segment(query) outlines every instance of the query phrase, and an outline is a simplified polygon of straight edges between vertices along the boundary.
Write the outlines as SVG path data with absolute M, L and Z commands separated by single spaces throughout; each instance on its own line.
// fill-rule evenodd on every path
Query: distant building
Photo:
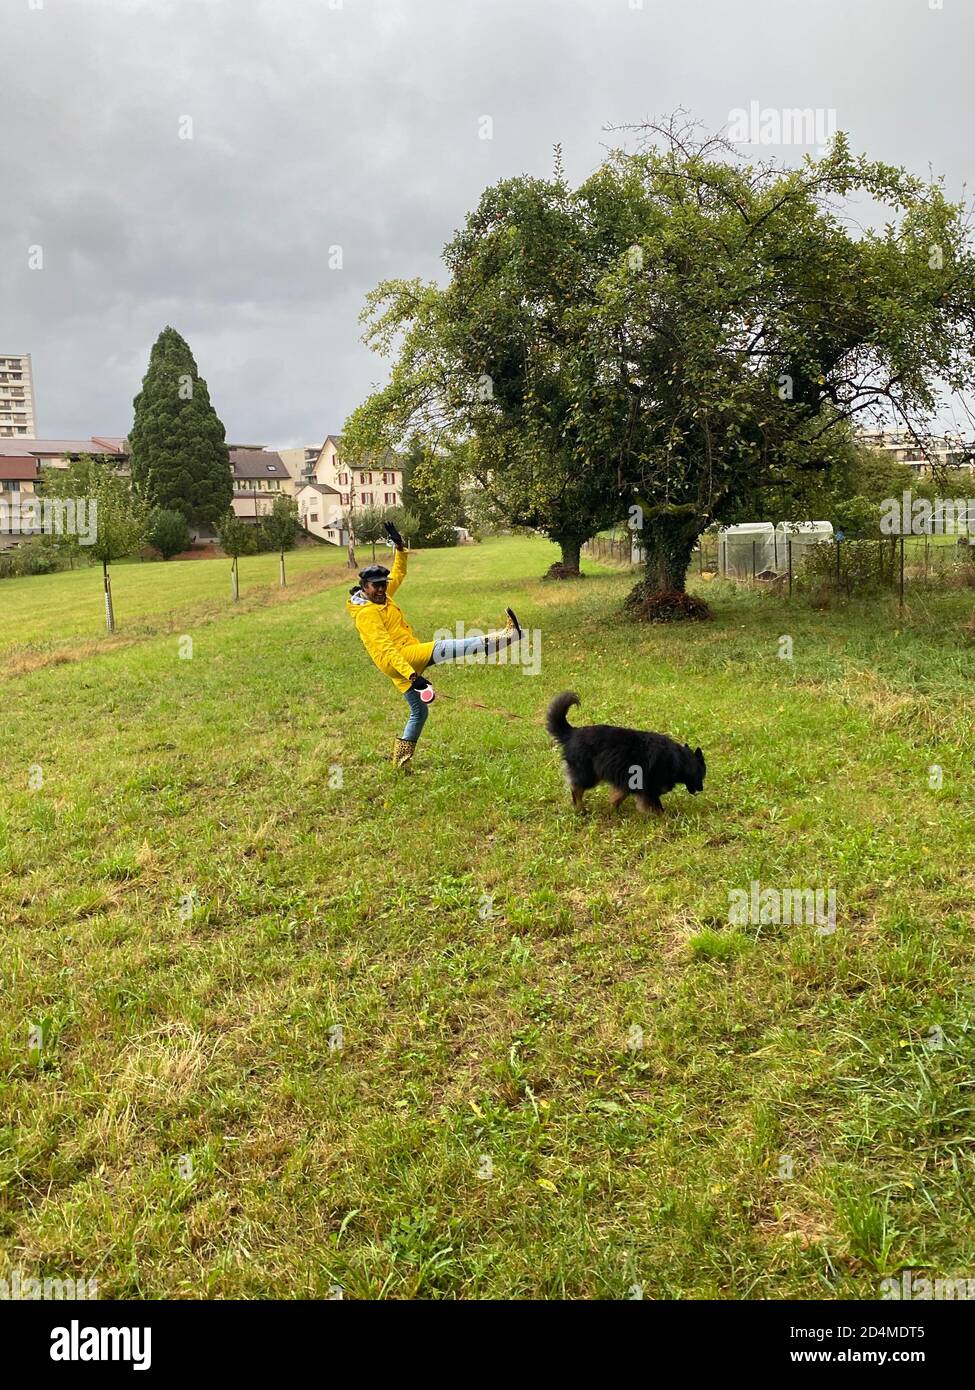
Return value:
M 286 466 L 277 452 L 255 447 L 231 447 L 229 451 L 234 480 L 233 512 L 242 520 L 256 523 L 262 518 L 270 514 L 276 497 L 282 495 L 294 496 L 295 484 Z
M 313 476 L 314 467 L 321 451 L 321 445 L 313 445 L 277 450 L 279 455 L 287 468 L 296 485 L 309 481 Z
M 38 463 L 33 457 L 15 447 L 0 443 L 0 550 L 16 546 L 22 537 L 19 527 L 13 523 L 12 514 L 17 504 L 35 494 L 39 473 Z
M 868 447 L 884 453 L 894 462 L 905 464 L 919 477 L 929 475 L 933 465 L 946 469 L 973 467 L 969 456 L 972 449 L 959 434 L 949 432 L 923 440 L 923 446 L 916 441 L 911 431 L 900 427 L 886 427 L 881 429 L 858 431 L 859 441 Z
M 403 486 L 402 460 L 390 451 L 353 464 L 341 454 L 341 438 L 330 434 L 317 450 L 310 448 L 285 451 L 302 468 L 295 481 L 296 494 L 302 523 L 309 531 L 336 544 L 341 544 L 346 537 L 341 523 L 345 517 L 365 508 L 389 509 L 402 506 Z
M 128 441 L 120 437 L 90 437 L 86 439 L 39 439 L 31 437 L 17 437 L 15 441 L 0 440 L 0 502 L 7 505 L 0 509 L 9 519 L 11 503 L 40 492 L 45 472 L 63 470 L 83 455 L 111 462 L 119 473 L 129 473 Z M 20 543 L 21 536 L 12 532 L 8 525 L 0 528 L 0 550 Z M 56 477 L 52 477 L 47 488 L 48 496 L 57 497 Z
M 84 454 L 116 462 L 120 472 L 128 471 L 129 449 L 128 442 L 125 438 L 108 436 L 83 439 L 40 439 L 32 437 L 17 438 L 15 447 L 18 453 L 22 451 L 34 458 L 42 471 L 47 468 L 65 468 Z M 5 447 L 0 442 L 0 449 Z
M 306 531 L 337 546 L 347 539 L 341 523 L 342 511 L 337 490 L 326 484 L 320 484 L 312 481 L 296 484 L 296 495 L 301 523 Z
M 36 428 L 34 395 L 30 354 L 0 354 L 0 437 L 17 438 L 34 436 Z

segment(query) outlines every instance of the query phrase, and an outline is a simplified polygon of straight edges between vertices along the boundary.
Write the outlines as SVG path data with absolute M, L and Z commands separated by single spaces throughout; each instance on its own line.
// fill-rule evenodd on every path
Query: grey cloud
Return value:
M 925 0 L 879 0 L 853 8 L 844 0 L 693 0 L 631 8 L 629 0 L 346 0 L 339 10 L 319 0 L 50 0 L 37 11 L 24 0 L 4 0 L 1 111 L 5 139 L 0 141 L 0 350 L 32 351 L 40 431 L 52 435 L 125 432 L 152 341 L 167 321 L 187 336 L 231 437 L 254 442 L 307 442 L 335 430 L 385 368 L 360 345 L 357 315 L 368 290 L 382 277 L 440 275 L 439 253 L 487 184 L 510 174 L 550 172 L 553 143 L 561 141 L 569 177 L 583 178 L 615 140 L 603 127 L 685 107 L 712 129 L 724 125 L 732 108 L 749 105 L 832 107 L 856 146 L 925 174 L 929 164 L 958 192 L 968 168 L 967 60 L 975 23 L 960 2 L 932 12 Z M 45 270 L 27 270 L 27 246 L 44 246 Z M 344 269 L 328 270 L 328 247 L 343 247 Z M 477 121 L 493 117 L 494 139 L 478 140 Z M 177 138 L 182 116 L 193 118 L 193 141 Z

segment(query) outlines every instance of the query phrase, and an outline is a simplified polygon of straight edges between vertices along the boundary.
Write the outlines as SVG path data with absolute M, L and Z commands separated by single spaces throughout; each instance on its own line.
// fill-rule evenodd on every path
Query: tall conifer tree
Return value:
M 233 479 L 223 425 L 210 402 L 206 381 L 200 376 L 190 348 L 178 332 L 167 325 L 154 344 L 140 394 L 134 399 L 135 417 L 130 436 L 132 478 L 136 487 L 151 508 L 181 511 L 190 525 L 213 527 L 232 505 Z

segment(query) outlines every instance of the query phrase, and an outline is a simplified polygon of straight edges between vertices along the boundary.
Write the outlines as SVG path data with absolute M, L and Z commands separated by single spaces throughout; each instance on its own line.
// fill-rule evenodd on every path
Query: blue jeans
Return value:
M 443 664 L 471 654 L 476 654 L 486 649 L 486 642 L 484 637 L 471 637 L 463 639 L 444 639 L 435 643 L 429 665 Z M 429 715 L 429 705 L 424 703 L 416 690 L 411 689 L 403 694 L 411 711 L 401 737 L 405 740 L 414 742 L 418 740 Z
M 402 739 L 414 742 L 418 740 L 429 714 L 429 707 L 421 700 L 420 695 L 416 690 L 410 689 L 403 694 L 410 708 L 410 714 L 402 734 Z

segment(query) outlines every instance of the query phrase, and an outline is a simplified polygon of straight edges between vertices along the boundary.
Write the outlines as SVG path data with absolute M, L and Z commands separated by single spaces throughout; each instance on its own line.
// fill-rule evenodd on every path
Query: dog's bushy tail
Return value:
M 574 692 L 568 691 L 560 694 L 553 699 L 548 709 L 546 723 L 547 730 L 552 737 L 564 744 L 572 732 L 572 727 L 568 722 L 566 716 L 568 709 L 573 706 L 581 703 L 578 696 Z

